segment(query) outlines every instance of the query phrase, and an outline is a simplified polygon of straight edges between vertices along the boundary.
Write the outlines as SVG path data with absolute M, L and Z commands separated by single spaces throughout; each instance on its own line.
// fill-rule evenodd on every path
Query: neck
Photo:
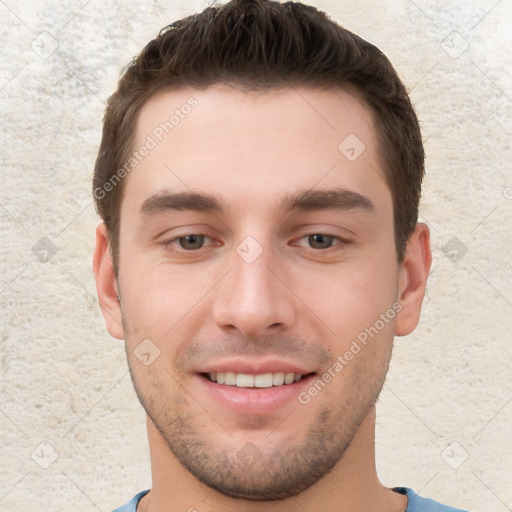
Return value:
M 407 506 L 407 498 L 383 486 L 378 479 L 375 464 L 375 407 L 373 407 L 361 424 L 352 442 L 342 458 L 332 470 L 314 485 L 294 497 L 273 501 L 252 501 L 232 498 L 219 493 L 199 481 L 184 468 L 174 456 L 151 420 L 147 417 L 148 436 L 150 449 L 153 485 L 150 492 L 140 502 L 137 512 L 162 512 L 170 510 L 186 510 L 192 512 L 284 512 L 297 507 L 298 501 L 302 510 L 321 510 L 325 512 L 366 512 L 370 511 L 389 512 L 404 512 Z

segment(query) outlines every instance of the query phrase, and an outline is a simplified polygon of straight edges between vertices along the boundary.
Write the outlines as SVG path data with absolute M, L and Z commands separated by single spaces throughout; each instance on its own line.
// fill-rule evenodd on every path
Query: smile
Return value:
M 229 386 L 235 386 L 245 388 L 269 388 L 275 386 L 280 386 L 287 385 L 299 382 L 303 377 L 303 375 L 298 373 L 289 373 L 279 372 L 259 374 L 255 375 L 249 374 L 230 372 L 213 372 L 211 373 L 205 374 L 210 381 Z

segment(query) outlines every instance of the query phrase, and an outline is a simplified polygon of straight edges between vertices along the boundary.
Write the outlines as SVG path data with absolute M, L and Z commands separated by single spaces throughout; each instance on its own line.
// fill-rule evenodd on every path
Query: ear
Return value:
M 399 280 L 398 300 L 402 307 L 397 316 L 395 327 L 395 333 L 398 337 L 410 334 L 416 327 L 419 321 L 421 307 L 425 292 L 427 280 L 431 265 L 432 259 L 430 244 L 430 232 L 428 226 L 423 223 L 418 223 L 407 244 L 404 259 L 400 269 Z
M 99 303 L 105 320 L 108 332 L 114 337 L 118 339 L 124 339 L 124 333 L 122 323 L 121 307 L 118 297 L 119 290 L 110 253 L 109 246 L 107 228 L 102 221 L 96 228 L 96 233 L 95 248 L 93 256 L 93 270 L 95 278 Z

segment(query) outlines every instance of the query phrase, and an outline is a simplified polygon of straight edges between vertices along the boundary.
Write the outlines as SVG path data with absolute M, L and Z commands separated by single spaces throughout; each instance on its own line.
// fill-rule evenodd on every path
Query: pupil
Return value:
M 180 240 L 180 245 L 185 249 L 196 249 L 200 248 L 204 240 L 204 235 L 186 235 L 188 236 L 181 237 Z
M 332 243 L 332 236 L 319 234 L 314 234 L 316 235 L 310 235 L 309 240 L 310 242 L 314 248 L 324 248 L 329 247 Z M 320 247 L 317 246 L 320 245 Z

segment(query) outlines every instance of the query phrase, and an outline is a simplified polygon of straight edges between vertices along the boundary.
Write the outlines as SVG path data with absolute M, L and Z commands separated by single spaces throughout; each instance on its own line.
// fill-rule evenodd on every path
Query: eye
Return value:
M 201 248 L 203 244 L 205 239 L 205 235 L 199 234 L 193 234 L 189 235 L 186 235 L 178 238 L 180 246 L 184 249 L 191 250 L 195 250 Z
M 323 234 L 314 234 L 308 236 L 308 242 L 313 248 L 318 249 L 323 249 L 331 247 L 335 238 L 331 235 Z
M 325 233 L 314 233 L 300 238 L 299 240 L 307 239 L 307 243 L 308 243 L 310 247 L 316 250 L 327 249 L 331 248 L 334 245 L 340 245 L 347 244 L 348 241 L 337 236 L 333 234 Z M 338 243 L 334 244 L 335 241 L 338 241 Z
M 181 253 L 186 252 L 190 252 L 198 250 L 203 248 L 206 239 L 211 239 L 206 234 L 200 233 L 196 233 L 192 234 L 189 234 L 176 237 L 167 241 L 163 242 L 164 247 L 172 252 Z M 176 246 L 176 242 L 179 244 L 179 248 Z

